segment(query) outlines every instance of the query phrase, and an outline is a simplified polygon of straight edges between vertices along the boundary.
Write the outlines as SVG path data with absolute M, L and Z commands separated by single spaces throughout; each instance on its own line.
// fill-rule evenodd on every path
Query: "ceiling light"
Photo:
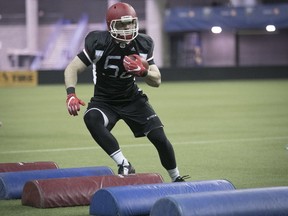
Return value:
M 276 29 L 277 28 L 273 25 L 267 25 L 266 27 L 266 31 L 270 32 L 274 32 Z
M 212 33 L 217 34 L 221 33 L 222 32 L 222 28 L 219 26 L 213 26 L 211 29 Z

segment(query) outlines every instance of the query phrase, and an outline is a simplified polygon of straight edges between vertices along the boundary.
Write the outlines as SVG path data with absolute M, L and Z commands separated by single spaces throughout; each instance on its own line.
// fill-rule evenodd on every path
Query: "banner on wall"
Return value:
M 38 72 L 36 71 L 0 71 L 0 87 L 11 86 L 36 86 L 38 83 Z
M 224 29 L 264 29 L 268 25 L 275 25 L 279 29 L 288 27 L 288 4 L 283 3 L 281 4 L 276 4 L 258 5 L 254 7 L 230 7 L 224 6 L 212 7 L 174 7 L 167 10 L 165 19 L 164 24 L 164 28 L 166 32 L 178 32 L 189 31 L 210 30 L 214 26 L 220 26 Z

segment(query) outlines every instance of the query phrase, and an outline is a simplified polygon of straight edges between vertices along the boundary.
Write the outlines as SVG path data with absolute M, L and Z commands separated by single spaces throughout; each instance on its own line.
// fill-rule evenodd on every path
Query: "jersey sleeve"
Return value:
M 155 64 L 154 59 L 154 54 L 153 56 L 154 48 L 154 43 L 153 39 L 149 36 L 147 34 L 146 39 L 147 47 L 149 47 L 148 50 L 147 55 L 147 59 L 146 59 L 149 65 Z
M 152 48 L 151 52 L 148 53 L 147 57 L 147 61 L 149 65 L 151 65 L 155 64 L 154 59 L 153 53 L 153 49 Z
M 97 37 L 95 37 L 95 32 L 89 32 L 85 39 L 84 49 L 77 55 L 82 61 L 85 65 L 89 66 L 93 61 L 95 57 L 95 56 L 94 52 L 97 41 Z

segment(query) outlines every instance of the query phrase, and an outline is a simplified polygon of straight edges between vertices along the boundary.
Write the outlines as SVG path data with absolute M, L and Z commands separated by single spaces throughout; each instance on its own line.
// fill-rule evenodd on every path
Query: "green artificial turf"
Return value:
M 143 83 L 139 84 L 144 91 L 149 97 L 151 103 L 164 124 L 167 136 L 174 145 L 178 166 L 182 175 L 191 175 L 190 181 L 199 180 L 226 179 L 232 182 L 237 189 L 244 188 L 284 186 L 288 186 L 288 151 L 286 147 L 288 143 L 288 80 L 260 80 L 256 81 L 217 81 L 195 82 L 165 82 L 158 88 L 150 88 Z M 117 173 L 117 168 L 113 161 L 94 143 L 83 122 L 84 107 L 76 118 L 68 114 L 65 103 L 66 96 L 64 86 L 57 85 L 45 86 L 31 87 L 0 88 L 0 121 L 4 124 L 0 128 L 0 163 L 25 161 L 55 161 L 61 168 L 95 166 L 109 166 Z M 125 155 L 131 162 L 138 172 L 156 172 L 161 174 L 167 182 L 171 181 L 166 172 L 162 167 L 155 149 L 146 138 L 135 139 L 127 126 L 121 120 L 112 131 L 118 140 Z M 0 200 L 0 215 L 10 216 L 15 215 L 28 216 L 47 215 L 89 215 L 89 206 L 49 209 L 38 209 L 21 205 L 21 200 Z M 77 92 L 78 97 L 88 102 L 93 93 L 93 85 L 78 85 Z

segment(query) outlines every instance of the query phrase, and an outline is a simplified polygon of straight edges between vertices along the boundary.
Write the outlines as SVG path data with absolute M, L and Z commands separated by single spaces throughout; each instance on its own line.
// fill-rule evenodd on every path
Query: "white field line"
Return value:
M 286 140 L 286 138 L 288 143 L 288 136 L 283 136 L 285 137 L 267 137 L 257 138 L 237 139 L 216 140 L 193 141 L 173 142 L 173 145 L 177 146 L 178 145 L 190 145 L 207 144 L 228 143 L 242 142 L 259 141 L 265 141 L 282 140 Z M 46 149 L 39 149 L 25 150 L 5 151 L 0 152 L 0 154 L 4 154 L 31 153 L 53 152 L 70 151 L 76 151 L 100 149 L 100 147 L 99 146 L 95 146 L 93 147 L 87 147 L 67 148 Z M 120 145 L 121 148 L 142 147 L 154 146 L 148 141 L 147 143 L 138 144 Z

